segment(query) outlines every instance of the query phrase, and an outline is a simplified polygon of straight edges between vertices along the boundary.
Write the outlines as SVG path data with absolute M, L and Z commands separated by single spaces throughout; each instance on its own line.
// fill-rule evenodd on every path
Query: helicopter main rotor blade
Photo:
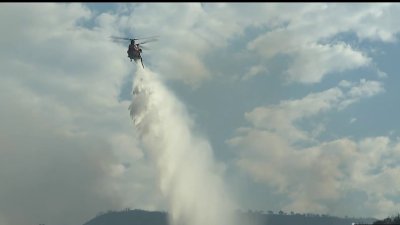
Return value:
M 151 39 L 155 39 L 159 36 L 154 36 L 139 38 L 135 38 L 131 39 L 133 38 L 119 37 L 115 36 L 111 36 L 111 38 L 115 39 L 126 40 L 136 40 Z
M 144 44 L 150 42 L 158 41 L 158 39 L 152 39 L 148 40 L 138 43 L 139 44 Z
M 145 46 L 141 46 L 139 47 L 145 50 L 151 50 L 147 47 Z
M 120 37 L 112 36 L 110 37 L 114 39 L 127 40 L 132 40 L 130 38 L 126 38 Z
M 128 41 L 124 40 L 118 39 L 113 39 L 112 42 L 117 43 L 125 43 Z
M 138 38 L 135 40 L 149 39 L 155 39 L 159 37 L 160 36 L 156 35 L 154 36 L 144 37 Z

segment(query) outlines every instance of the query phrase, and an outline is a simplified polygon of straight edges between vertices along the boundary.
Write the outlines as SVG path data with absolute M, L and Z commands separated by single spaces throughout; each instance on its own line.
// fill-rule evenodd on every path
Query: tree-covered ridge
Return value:
M 246 225 L 250 224 L 255 225 L 351 225 L 352 223 L 367 224 L 371 224 L 378 220 L 371 218 L 358 218 L 348 217 L 342 218 L 328 215 L 310 214 L 311 213 L 303 214 L 292 212 L 288 213 L 281 211 L 275 213 L 272 211 L 265 212 L 259 211 L 250 211 L 237 211 L 235 215 L 236 216 L 235 221 L 240 225 Z M 109 211 L 106 213 L 99 213 L 96 217 L 85 223 L 82 225 L 168 225 L 168 218 L 166 212 L 148 211 L 135 209 L 135 210 L 126 209 L 121 211 Z
M 378 220 L 373 223 L 375 225 L 379 225 L 388 224 L 392 225 L 397 224 L 395 225 L 400 225 L 400 214 L 396 215 L 398 216 L 389 217 L 382 220 Z
M 134 210 L 127 209 L 120 211 L 109 211 L 105 213 L 101 212 L 94 218 L 83 224 L 86 225 L 168 225 L 167 213 L 163 212 L 152 211 L 148 211 L 136 209 Z

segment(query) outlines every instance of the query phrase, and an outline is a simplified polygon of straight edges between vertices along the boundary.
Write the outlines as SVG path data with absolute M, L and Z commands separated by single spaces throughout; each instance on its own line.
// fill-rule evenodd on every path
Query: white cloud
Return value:
M 350 97 L 357 98 L 364 96 L 369 97 L 377 94 L 383 91 L 383 86 L 381 82 L 375 81 L 368 81 L 364 79 L 361 79 L 360 81 L 360 85 L 352 87 L 348 94 L 349 94 Z
M 366 214 L 358 214 L 360 208 L 363 213 L 368 212 L 368 216 L 374 216 L 380 218 L 386 217 L 396 212 L 398 204 L 390 197 L 399 195 L 399 183 L 396 178 L 400 172 L 399 162 L 398 158 L 394 159 L 393 144 L 397 144 L 385 137 L 378 137 L 362 139 L 358 142 L 344 138 L 326 142 L 321 142 L 309 148 L 296 147 L 291 145 L 280 134 L 258 129 L 250 129 L 239 134 L 227 142 L 234 148 L 238 150 L 237 166 L 242 170 L 247 172 L 256 182 L 263 183 L 267 186 L 272 187 L 277 193 L 288 197 L 288 200 L 274 200 L 274 204 L 284 204 L 283 208 L 285 211 L 326 213 L 344 216 L 345 215 L 366 216 Z M 362 199 L 356 201 L 365 201 L 355 210 L 349 206 L 352 200 L 347 198 L 348 192 L 358 192 L 363 193 L 368 197 L 366 201 Z M 396 162 L 391 164 L 394 167 L 388 167 L 389 157 Z M 335 205 L 343 205 L 345 208 L 336 208 Z
M 119 96 L 123 78 L 130 73 L 130 65 L 123 54 L 124 50 L 108 40 L 108 36 L 111 31 L 116 17 L 104 14 L 95 18 L 93 14 L 81 4 L 46 3 L 42 4 L 5 4 L 0 10 L 0 28 L 7 31 L 0 41 L 2 52 L 0 53 L 2 73 L 0 77 L 0 87 L 2 91 L 0 117 L 4 119 L 0 131 L 0 162 L 1 171 L 8 171 L 0 174 L 1 189 L 0 194 L 4 200 L 0 202 L 0 208 L 3 224 L 37 224 L 82 223 L 91 218 L 101 211 L 130 207 L 152 206 L 157 205 L 157 197 L 145 199 L 137 196 L 157 194 L 157 189 L 138 187 L 135 182 L 140 182 L 151 187 L 156 187 L 153 181 L 145 177 L 152 173 L 135 141 L 128 140 L 130 135 L 134 140 L 134 134 L 128 111 L 129 102 L 119 102 Z M 97 28 L 89 29 L 78 26 L 82 21 L 99 20 Z M 124 192 L 115 192 L 115 190 L 125 190 Z M 22 218 L 19 212 L 25 212 Z M 126 189 L 132 192 L 127 194 Z M 130 201 L 126 202 L 128 196 Z
M 370 97 L 378 94 L 384 92 L 384 88 L 382 83 L 378 81 L 371 81 L 363 79 L 361 79 L 359 85 L 355 85 L 351 87 L 347 94 L 347 98 L 340 103 L 339 105 L 339 109 L 343 109 L 349 105 L 359 101 L 361 99 L 366 97 Z
M 288 200 L 278 200 L 278 204 L 283 204 L 283 209 L 288 211 L 325 213 L 345 215 L 358 213 L 348 208 L 335 207 L 348 204 L 347 194 L 352 191 L 363 193 L 368 196 L 372 196 L 376 193 L 384 193 L 374 201 L 368 200 L 370 204 L 386 200 L 394 204 L 386 195 L 398 194 L 398 190 L 382 190 L 387 182 L 396 187 L 398 183 L 391 183 L 392 179 L 400 170 L 396 165 L 399 159 L 395 159 L 396 163 L 390 161 L 397 153 L 391 140 L 387 137 L 375 137 L 362 139 L 358 142 L 344 137 L 328 141 L 318 141 L 317 136 L 327 128 L 322 124 L 310 130 L 305 129 L 296 123 L 303 119 L 311 118 L 326 112 L 342 109 L 345 102 L 347 107 L 363 98 L 373 96 L 384 91 L 381 82 L 362 80 L 358 82 L 341 81 L 338 86 L 318 93 L 312 93 L 300 99 L 282 101 L 276 105 L 255 108 L 250 112 L 245 114 L 245 118 L 251 123 L 251 127 L 238 130 L 235 136 L 226 142 L 233 148 L 237 150 L 237 159 L 236 164 L 239 169 L 246 172 L 257 182 L 264 184 L 283 196 L 287 196 Z M 374 204 L 362 207 L 364 212 L 370 212 L 375 216 L 387 215 L 394 212 L 395 208 L 378 209 Z M 310 141 L 307 147 L 296 145 L 297 141 Z M 389 164 L 393 167 L 383 166 Z
M 289 81 L 297 81 L 305 83 L 315 83 L 320 82 L 325 75 L 336 72 L 342 72 L 346 70 L 353 69 L 370 63 L 371 59 L 360 52 L 354 50 L 348 45 L 343 43 L 331 45 L 311 44 L 295 53 L 295 58 L 293 63 L 287 71 Z
M 272 3 L 250 4 L 241 3 L 237 4 L 178 3 L 180 4 L 159 3 L 155 4 L 137 4 L 133 7 L 127 4 L 114 14 L 104 14 L 99 17 L 98 22 L 109 31 L 119 34 L 123 31 L 130 35 L 139 36 L 160 35 L 160 42 L 149 44 L 153 50 L 143 52 L 145 64 L 150 64 L 156 71 L 160 71 L 166 79 L 178 79 L 196 87 L 204 81 L 213 77 L 215 72 L 210 70 L 204 62 L 214 49 L 229 47 L 230 41 L 245 36 L 249 27 L 267 31 L 259 35 L 247 45 L 250 54 L 255 53 L 266 60 L 277 55 L 284 54 L 291 56 L 293 61 L 286 70 L 286 79 L 291 82 L 312 83 L 320 82 L 327 74 L 359 68 L 371 64 L 371 58 L 365 53 L 347 43 L 334 41 L 337 36 L 347 32 L 355 33 L 361 40 L 368 39 L 383 41 L 393 41 L 395 36 L 400 30 L 392 21 L 396 20 L 397 5 L 385 4 L 363 4 L 357 5 L 320 3 L 316 4 L 280 4 Z
M 277 132 L 286 138 L 293 141 L 302 140 L 308 140 L 308 134 L 297 128 L 294 123 L 300 119 L 315 115 L 330 109 L 343 97 L 343 92 L 338 88 L 331 88 L 331 89 L 318 93 L 313 93 L 308 95 L 302 99 L 296 100 L 291 100 L 283 101 L 278 105 L 266 107 L 258 107 L 248 113 L 245 113 L 245 118 L 253 124 L 253 126 L 260 128 L 265 128 Z
M 345 80 L 341 80 L 338 85 L 341 87 L 346 88 L 351 87 L 353 85 L 352 82 Z
M 317 93 L 312 93 L 301 99 L 281 101 L 281 104 L 263 107 L 257 107 L 250 112 L 245 113 L 245 118 L 255 127 L 265 129 L 276 132 L 292 142 L 311 140 L 310 138 L 317 131 L 323 131 L 323 125 L 320 124 L 317 130 L 309 132 L 297 127 L 296 123 L 303 119 L 311 117 L 330 110 L 337 109 L 341 110 L 358 101 L 363 98 L 373 96 L 384 91 L 382 83 L 375 81 L 368 81 L 363 79 L 358 83 L 352 83 L 345 81 L 340 81 L 339 86 Z M 350 88 L 350 91 L 344 92 L 340 87 Z
M 262 74 L 263 73 L 267 73 L 268 71 L 268 70 L 265 66 L 261 65 L 255 65 L 251 67 L 250 68 L 246 74 L 242 77 L 242 80 L 246 80 L 250 79 L 255 76 L 258 75 Z
M 271 30 L 259 36 L 248 44 L 248 49 L 254 51 L 263 57 L 268 59 L 279 54 L 287 54 L 294 58 L 287 71 L 287 79 L 292 82 L 311 83 L 315 83 L 319 82 L 327 75 L 333 72 L 339 72 L 358 68 L 370 64 L 371 59 L 361 51 L 355 49 L 348 44 L 341 43 L 335 44 L 321 44 L 327 40 L 333 39 L 338 35 L 348 32 L 355 33 L 361 40 L 366 39 L 377 40 L 387 42 L 394 42 L 396 34 L 400 31 L 400 28 L 392 22 L 397 20 L 397 14 L 392 12 L 399 10 L 398 5 L 386 4 L 361 4 L 357 5 L 341 4 L 298 4 L 294 6 L 290 4 L 281 4 L 281 12 L 290 11 L 292 14 L 284 13 L 278 17 L 280 21 L 286 21 L 286 26 Z M 297 11 L 291 11 L 295 6 Z
M 198 86 L 201 82 L 210 78 L 211 74 L 204 64 L 203 60 L 206 53 L 216 46 L 221 45 L 227 37 L 223 29 L 230 29 L 228 25 L 221 20 L 215 19 L 215 15 L 206 12 L 200 3 L 184 3 L 174 4 L 161 3 L 157 4 L 142 4 L 137 6 L 131 14 L 120 18 L 119 24 L 131 34 L 138 36 L 159 35 L 161 41 L 151 44 L 152 51 L 148 53 L 143 53 L 145 63 L 151 60 L 151 64 L 154 69 L 161 72 L 167 78 L 181 80 L 193 86 Z
M 379 78 L 387 78 L 388 77 L 387 73 L 378 69 L 377 73 Z
M 359 38 L 383 41 L 393 41 L 400 28 L 396 25 L 398 5 L 382 4 L 244 4 L 203 4 L 197 3 L 120 5 L 116 12 L 95 14 L 81 4 L 44 3 L 40 4 L 17 4 L 7 3 L 0 8 L 0 28 L 5 31 L 0 40 L 0 65 L 2 69 L 0 79 L 1 97 L 0 117 L 4 119 L 0 131 L 0 172 L 0 180 L 3 185 L 0 191 L 0 220 L 1 224 L 63 223 L 80 223 L 101 211 L 121 207 L 132 207 L 158 209 L 162 204 L 152 177 L 153 173 L 135 139 L 130 139 L 134 134 L 130 121 L 127 102 L 119 102 L 118 97 L 125 76 L 131 75 L 133 65 L 126 57 L 126 45 L 117 45 L 109 40 L 109 35 L 122 35 L 126 33 L 137 36 L 160 35 L 160 41 L 147 45 L 153 50 L 144 52 L 144 63 L 168 79 L 178 79 L 195 86 L 215 75 L 204 62 L 212 51 L 229 47 L 232 40 L 246 34 L 248 28 L 269 29 L 248 44 L 249 55 L 255 52 L 265 60 L 280 54 L 290 55 L 294 59 L 287 71 L 288 79 L 295 82 L 313 83 L 321 81 L 327 74 L 361 67 L 371 62 L 368 56 L 346 43 L 322 44 L 342 32 L 354 32 Z M 343 193 L 339 180 L 351 176 L 346 185 L 373 195 L 361 187 L 360 183 L 367 184 L 367 166 L 361 158 L 377 166 L 376 182 L 398 176 L 395 169 L 378 167 L 379 161 L 373 161 L 374 156 L 384 158 L 392 165 L 398 161 L 391 154 L 399 156 L 398 147 L 393 148 L 393 153 L 381 155 L 373 150 L 369 157 L 353 151 L 356 146 L 379 146 L 383 149 L 392 149 L 380 139 L 360 143 L 345 139 L 316 144 L 303 152 L 291 145 L 293 141 L 314 139 L 326 129 L 322 122 L 309 130 L 301 129 L 296 122 L 357 102 L 361 98 L 374 96 L 384 90 L 381 82 L 362 80 L 360 84 L 344 81 L 337 87 L 299 99 L 283 101 L 275 106 L 258 107 L 245 115 L 254 127 L 243 131 L 230 141 L 232 145 L 251 149 L 238 161 L 238 165 L 260 182 L 267 182 L 284 194 L 299 188 L 299 193 L 288 196 L 293 200 L 289 208 L 310 207 L 317 210 L 327 210 L 320 202 L 340 199 Z M 264 74 L 269 67 L 260 64 L 250 68 L 246 77 Z M 300 184 L 302 177 L 296 177 L 296 172 L 313 175 L 315 182 Z M 330 145 L 338 146 L 333 161 L 329 161 L 325 151 Z M 369 200 L 389 208 L 397 204 L 383 198 Z M 348 159 L 354 159 L 353 169 L 342 170 L 342 166 L 349 166 Z M 83 23 L 94 23 L 94 28 L 84 28 Z M 378 185 L 370 190 L 382 190 Z M 383 192 L 389 194 L 397 193 L 392 190 Z M 320 163 L 311 168 L 316 159 Z M 20 211 L 28 212 L 22 218 Z M 266 145 L 271 151 L 264 151 Z M 354 185 L 349 181 L 358 181 Z

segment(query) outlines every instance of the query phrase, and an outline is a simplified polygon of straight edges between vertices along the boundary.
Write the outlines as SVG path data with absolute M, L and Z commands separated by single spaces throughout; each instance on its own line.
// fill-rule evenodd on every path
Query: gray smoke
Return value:
M 158 170 L 160 189 L 168 203 L 168 210 L 171 225 L 233 225 L 233 202 L 226 190 L 221 174 L 221 170 L 213 159 L 212 149 L 208 141 L 193 132 L 194 125 L 185 108 L 177 98 L 163 85 L 155 74 L 138 66 L 133 85 L 133 100 L 129 110 L 144 147 L 151 157 Z

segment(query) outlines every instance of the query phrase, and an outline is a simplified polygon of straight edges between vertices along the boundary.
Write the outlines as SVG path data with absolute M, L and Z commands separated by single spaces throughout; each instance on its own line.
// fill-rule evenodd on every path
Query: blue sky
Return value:
M 155 210 L 165 210 L 165 202 L 157 187 L 156 173 L 138 140 L 127 109 L 131 100 L 132 77 L 137 68 L 126 56 L 127 44 L 111 42 L 110 35 L 133 37 L 159 35 L 159 41 L 146 44 L 150 49 L 142 52 L 145 66 L 162 77 L 163 81 L 184 104 L 195 122 L 197 131 L 209 140 L 216 160 L 225 168 L 224 178 L 240 209 L 325 213 L 341 216 L 371 216 L 382 218 L 396 214 L 400 205 L 399 190 L 400 161 L 398 85 L 399 57 L 400 5 L 396 3 L 298 3 L 204 3 L 148 3 L 135 4 L 59 3 L 19 4 L 7 3 L 0 6 L 0 27 L 8 32 L 2 33 L 0 60 L 1 67 L 0 86 L 2 90 L 0 115 L 4 124 L 0 128 L 0 172 L 1 187 L 0 196 L 6 200 L 0 202 L 0 224 L 63 223 L 83 223 L 101 211 L 128 207 Z M 29 212 L 21 219 L 19 211 Z M 35 207 L 40 201 L 42 208 Z

